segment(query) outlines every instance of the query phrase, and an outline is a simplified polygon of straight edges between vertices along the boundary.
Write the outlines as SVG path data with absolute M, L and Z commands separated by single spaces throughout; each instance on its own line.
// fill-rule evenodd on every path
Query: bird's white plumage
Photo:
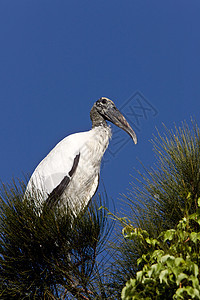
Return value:
M 45 157 L 37 167 L 31 177 L 26 190 L 30 195 L 33 190 L 37 190 L 42 194 L 41 201 L 45 201 L 51 193 L 61 182 L 65 176 L 70 177 L 70 181 L 60 199 L 61 203 L 66 204 L 74 210 L 76 214 L 83 208 L 85 207 L 94 194 L 98 186 L 98 180 L 100 169 L 101 160 L 105 151 L 108 146 L 111 135 L 111 131 L 110 127 L 99 126 L 91 129 L 90 131 L 77 133 L 71 135 L 65 138 L 55 146 L 51 152 Z M 75 157 L 80 154 L 80 155 L 77 167 L 73 175 L 71 177 L 69 174 L 74 162 Z

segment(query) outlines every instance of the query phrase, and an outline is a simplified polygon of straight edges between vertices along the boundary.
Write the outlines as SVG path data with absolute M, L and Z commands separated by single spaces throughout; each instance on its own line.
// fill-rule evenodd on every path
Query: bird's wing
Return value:
M 68 185 L 71 179 L 71 178 L 75 172 L 79 162 L 80 157 L 80 153 L 75 156 L 71 170 L 68 173 L 61 181 L 53 190 L 48 197 L 46 201 L 47 206 L 49 207 L 53 207 Z
M 60 194 L 63 190 L 64 186 L 66 187 L 69 183 L 71 178 L 76 170 L 79 161 L 81 149 L 85 141 L 85 134 L 81 133 L 77 133 L 69 136 L 64 139 L 54 147 L 50 153 L 42 160 L 33 173 L 25 190 L 32 194 L 32 190 L 42 192 L 42 201 L 46 200 L 53 193 Z

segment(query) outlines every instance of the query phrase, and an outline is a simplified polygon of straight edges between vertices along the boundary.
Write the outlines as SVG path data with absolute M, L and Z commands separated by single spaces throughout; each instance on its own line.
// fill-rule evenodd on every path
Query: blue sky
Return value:
M 174 121 L 179 126 L 184 119 L 189 122 L 192 115 L 199 123 L 200 111 L 200 37 L 199 33 L 200 23 L 200 1 L 135 1 L 131 0 L 121 1 L 117 0 L 103 1 L 53 1 L 49 0 L 33 1 L 22 0 L 14 1 L 5 0 L 0 2 L 0 99 L 1 103 L 0 118 L 0 158 L 1 162 L 0 179 L 4 182 L 9 182 L 12 177 L 23 178 L 23 173 L 30 174 L 47 153 L 64 137 L 75 132 L 89 130 L 91 126 L 89 112 L 94 102 L 103 95 L 112 99 L 130 120 L 135 127 L 139 144 L 135 146 L 124 132 L 119 132 L 114 128 L 114 135 L 105 158 L 106 160 L 101 172 L 101 176 L 109 196 L 116 202 L 117 208 L 121 208 L 123 204 L 119 199 L 121 193 L 125 193 L 129 187 L 129 182 L 133 180 L 129 174 L 136 175 L 134 168 L 141 168 L 138 158 L 147 166 L 153 165 L 154 157 L 150 140 L 157 126 L 162 132 L 162 122 L 172 129 Z M 137 106 L 141 105 L 146 108 L 145 113 Z M 140 116 L 135 117 L 131 111 Z

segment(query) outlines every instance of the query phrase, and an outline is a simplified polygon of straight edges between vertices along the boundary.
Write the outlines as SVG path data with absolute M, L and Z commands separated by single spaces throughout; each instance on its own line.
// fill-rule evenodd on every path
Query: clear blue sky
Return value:
M 74 132 L 89 130 L 91 126 L 89 112 L 94 102 L 101 96 L 105 96 L 113 100 L 131 120 L 138 136 L 138 145 L 134 145 L 131 141 L 124 145 L 128 136 L 123 132 L 115 132 L 106 156 L 106 161 L 101 173 L 108 195 L 116 201 L 118 209 L 123 205 L 117 198 L 129 188 L 130 174 L 135 175 L 134 167 L 140 168 L 139 159 L 147 166 L 153 165 L 154 158 L 150 142 L 156 126 L 162 131 L 162 121 L 171 129 L 175 121 L 179 126 L 182 120 L 189 121 L 191 115 L 199 122 L 200 108 L 200 1 L 139 1 L 128 0 L 92 1 L 50 1 L 5 0 L 0 2 L 0 139 L 1 143 L 0 152 L 1 167 L 0 172 L 0 179 L 5 182 L 11 181 L 12 176 L 22 178 L 22 173 L 31 173 L 43 157 L 64 137 Z M 148 108 L 143 113 L 139 104 Z M 139 116 L 137 120 L 130 112 L 134 112 Z

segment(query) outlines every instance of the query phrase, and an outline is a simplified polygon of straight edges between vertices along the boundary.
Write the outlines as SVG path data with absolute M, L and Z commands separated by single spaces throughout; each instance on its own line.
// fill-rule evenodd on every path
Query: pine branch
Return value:
M 94 280 L 94 271 L 98 254 L 102 249 L 109 233 L 110 227 L 105 217 L 105 213 L 97 209 L 102 205 L 101 200 L 91 202 L 89 208 L 74 220 L 72 225 L 72 215 L 67 207 L 65 213 L 55 210 L 46 208 L 42 214 L 38 214 L 38 209 L 36 203 L 37 199 L 24 198 L 25 184 L 22 182 L 17 182 L 13 181 L 10 185 L 2 185 L 0 201 L 0 289 L 0 298 L 17 299 L 36 298 L 58 299 L 68 291 L 68 294 L 78 299 L 91 299 L 92 293 L 96 293 L 95 289 L 97 286 Z
M 181 218 L 186 217 L 190 214 L 194 213 L 197 208 L 197 200 L 200 196 L 200 131 L 196 123 L 192 120 L 190 128 L 186 122 L 183 122 L 181 127 L 170 130 L 164 126 L 164 134 L 157 133 L 152 142 L 156 160 L 155 164 L 151 169 L 144 168 L 144 172 L 138 172 L 138 176 L 131 184 L 132 189 L 125 197 L 126 204 L 128 203 L 129 210 L 128 217 L 134 226 L 148 231 L 150 237 L 157 238 L 162 231 L 175 227 Z M 129 278 L 134 278 L 138 268 L 136 261 L 139 256 L 142 255 L 144 249 L 134 240 L 130 242 L 119 238 L 113 246 L 116 250 L 117 254 L 112 265 L 113 275 L 109 280 L 108 287 L 110 290 L 110 296 L 114 291 L 117 299 L 121 297 L 121 288 Z

